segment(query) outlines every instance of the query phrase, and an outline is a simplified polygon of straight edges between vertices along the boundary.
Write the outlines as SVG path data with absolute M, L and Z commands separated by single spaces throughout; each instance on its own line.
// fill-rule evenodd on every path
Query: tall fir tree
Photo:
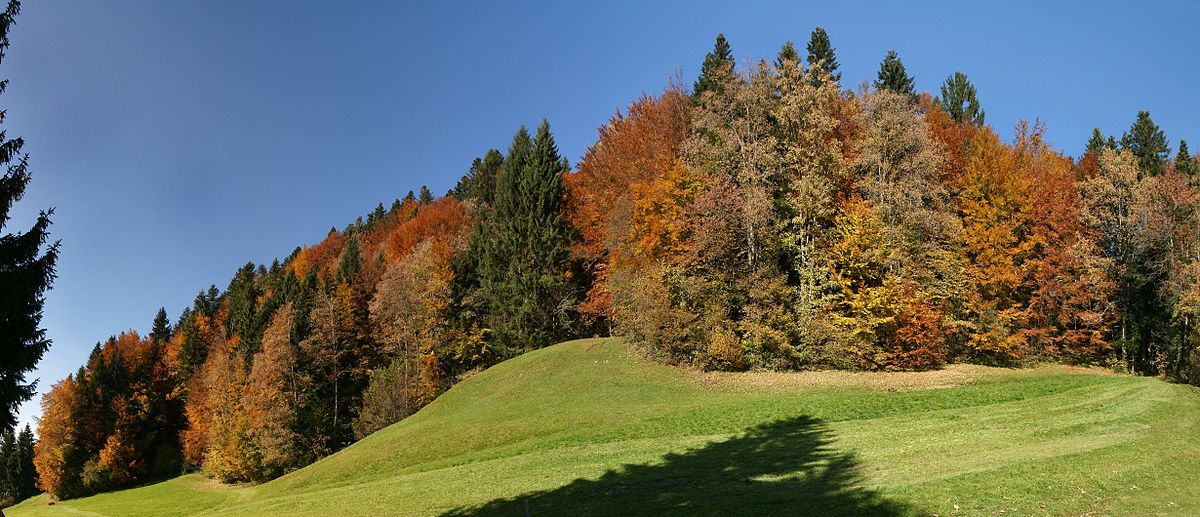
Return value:
M 983 126 L 985 119 L 985 114 L 978 102 L 976 89 L 964 73 L 957 71 L 947 79 L 940 89 L 941 95 L 938 102 L 951 118 L 957 122 L 970 122 L 978 126 Z
M 479 295 L 483 317 L 494 344 L 505 355 L 512 355 L 552 344 L 570 336 L 575 322 L 575 308 L 579 292 L 570 281 L 570 246 L 575 238 L 575 232 L 565 214 L 564 160 L 559 155 L 547 122 L 543 121 L 532 140 L 523 126 L 516 134 L 501 172 L 489 223 L 478 230 L 487 233 L 475 237 L 470 253 L 478 253 Z
M 808 53 L 807 62 L 810 68 L 819 65 L 828 75 L 829 80 L 835 83 L 840 83 L 841 74 L 838 70 L 839 64 L 835 55 L 835 50 L 832 46 L 827 32 L 821 27 L 817 27 L 812 31 L 807 48 Z M 821 74 L 813 74 L 811 80 L 814 86 L 819 86 L 823 80 Z
M 693 98 L 699 98 L 705 91 L 714 91 L 719 92 L 723 91 L 725 82 L 734 72 L 735 63 L 730 46 L 723 34 L 717 34 L 714 49 L 705 56 L 700 75 L 696 81 L 693 90 Z
M 22 197 L 31 178 L 27 155 L 22 152 L 24 141 L 21 137 L 0 141 L 0 166 L 7 170 L 0 178 L 0 286 L 0 355 L 3 359 L 0 363 L 0 430 L 11 429 L 15 424 L 18 405 L 32 397 L 36 390 L 36 381 L 26 382 L 26 373 L 34 369 L 50 344 L 44 329 L 40 328 L 45 295 L 56 276 L 55 267 L 59 252 L 59 241 L 45 247 L 49 237 L 48 230 L 53 209 L 41 212 L 30 229 L 23 233 L 2 233 L 10 219 L 10 209 Z M 9 37 L 20 9 L 19 1 L 11 0 L 0 17 L 0 64 L 10 43 Z M 0 81 L 0 94 L 4 91 L 8 81 Z M 0 123 L 4 113 L 0 112 Z
M 911 98 L 915 97 L 915 79 L 908 75 L 904 66 L 895 50 L 889 50 L 881 63 L 874 86 L 878 90 L 888 90 L 905 95 Z
M 18 500 L 23 500 L 38 493 L 37 486 L 37 474 L 34 464 L 35 447 L 36 443 L 33 433 L 28 423 L 18 435 L 15 448 L 16 456 L 15 461 L 16 465 L 13 469 Z
M 1180 140 L 1178 151 L 1174 162 L 1176 170 L 1186 175 L 1195 183 L 1195 177 L 1197 174 L 1197 164 L 1195 159 L 1190 156 L 1189 150 L 1185 140 Z
M 419 196 L 418 200 L 421 205 L 427 205 L 431 204 L 434 200 L 433 196 L 431 192 L 428 187 L 423 185 L 420 189 Z
M 1084 155 L 1089 154 L 1099 158 L 1100 153 L 1107 145 L 1106 140 L 1099 128 L 1094 128 L 1092 133 L 1085 147 Z
M 491 205 L 494 196 L 496 181 L 500 168 L 503 163 L 503 154 L 494 149 L 489 149 L 482 158 L 475 158 L 467 173 L 461 178 L 456 186 L 451 191 L 451 195 L 461 200 L 473 199 L 478 204 Z
M 777 68 L 782 69 L 786 66 L 799 66 L 799 56 L 797 51 L 791 41 L 787 41 L 781 49 L 777 56 L 775 63 Z
M 1170 151 L 1164 132 L 1154 123 L 1148 111 L 1140 110 L 1129 131 L 1123 134 L 1120 142 L 1121 148 L 1131 151 L 1138 159 L 1139 168 L 1145 173 L 1154 176 L 1161 173 Z
M 169 319 L 164 308 L 160 307 L 154 319 L 150 336 L 153 341 L 157 343 L 164 343 L 170 339 L 172 331 Z

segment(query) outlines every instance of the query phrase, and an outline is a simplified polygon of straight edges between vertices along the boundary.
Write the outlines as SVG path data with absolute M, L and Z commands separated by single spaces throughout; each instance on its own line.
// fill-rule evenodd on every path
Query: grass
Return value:
M 44 495 L 5 510 L 9 516 L 82 514 L 91 515 L 523 515 L 527 503 L 531 514 L 784 514 L 859 515 L 1200 514 L 1200 390 L 1157 380 L 1062 367 L 1015 370 L 956 365 L 944 371 L 909 374 L 856 374 L 847 372 L 704 374 L 648 363 L 620 340 L 586 340 L 567 343 L 521 356 L 467 379 L 417 414 L 315 464 L 258 487 L 221 487 L 193 474 L 150 486 L 48 505 Z

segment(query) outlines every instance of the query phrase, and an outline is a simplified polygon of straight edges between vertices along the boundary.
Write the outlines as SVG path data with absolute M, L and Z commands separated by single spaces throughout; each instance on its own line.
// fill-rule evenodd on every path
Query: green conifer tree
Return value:
M 1139 167 L 1143 172 L 1152 176 L 1160 174 L 1170 152 L 1164 132 L 1154 123 L 1148 111 L 1140 110 L 1129 131 L 1123 134 L 1120 143 L 1122 149 L 1130 150 L 1138 159 Z
M 1194 180 L 1197 173 L 1197 167 L 1196 160 L 1190 156 L 1189 150 L 1185 140 L 1180 140 L 1178 151 L 1175 160 L 1175 166 L 1178 171 L 1186 175 Z
M 717 34 L 713 51 L 706 54 L 701 70 L 701 74 L 696 81 L 693 90 L 693 98 L 699 98 L 705 91 L 723 91 L 725 80 L 733 75 L 735 63 L 730 46 L 723 34 Z
M 479 230 L 488 233 L 476 236 L 472 245 L 480 255 L 478 269 L 481 304 L 494 344 L 507 356 L 552 344 L 571 335 L 578 292 L 570 280 L 570 245 L 576 236 L 564 211 L 564 162 L 558 152 L 547 122 L 543 121 L 532 141 L 523 126 L 516 134 L 501 172 L 489 223 Z
M 808 52 L 807 61 L 810 68 L 819 65 L 828 75 L 830 81 L 840 83 L 841 74 L 838 70 L 839 64 L 835 55 L 835 50 L 832 46 L 827 32 L 821 27 L 817 27 L 811 33 L 810 40 L 806 48 Z M 813 74 L 812 79 L 813 85 L 819 85 L 823 79 L 821 74 Z
M 1090 154 L 1099 158 L 1101 152 L 1107 145 L 1105 138 L 1099 128 L 1094 128 L 1085 148 L 1085 154 Z
M 775 63 L 777 69 L 782 69 L 786 66 L 799 66 L 799 58 L 798 53 L 791 41 L 787 41 L 781 49 L 777 56 Z
M 894 50 L 889 50 L 881 63 L 874 86 L 878 90 L 890 90 L 911 97 L 915 97 L 915 79 L 907 74 L 905 67 Z
M 986 114 L 981 110 L 977 95 L 976 89 L 964 73 L 957 71 L 947 79 L 940 89 L 941 95 L 938 102 L 945 111 L 957 122 L 971 122 L 978 126 L 983 126 Z
M 0 287 L 0 336 L 0 417 L 0 430 L 10 429 L 15 425 L 18 406 L 36 393 L 36 381 L 26 382 L 26 373 L 34 369 L 51 343 L 40 326 L 45 294 L 56 276 L 55 268 L 60 243 L 55 242 L 42 251 L 49 237 L 48 230 L 53 209 L 41 212 L 30 229 L 23 233 L 2 233 L 10 218 L 9 211 L 23 195 L 31 177 L 28 165 L 28 155 L 22 152 L 24 141 L 18 137 L 0 142 L 0 167 L 6 170 L 0 178 Z M 11 0 L 0 17 L 0 64 L 9 45 L 9 36 L 20 8 L 19 1 Z M 5 90 L 6 81 L 0 81 L 0 94 Z
M 170 339 L 172 330 L 165 308 L 160 307 L 154 319 L 150 336 L 152 340 L 158 343 L 164 343 Z
M 433 196 L 431 192 L 428 187 L 423 185 L 420 189 L 419 198 L 418 198 L 420 205 L 426 205 L 431 204 L 434 200 Z

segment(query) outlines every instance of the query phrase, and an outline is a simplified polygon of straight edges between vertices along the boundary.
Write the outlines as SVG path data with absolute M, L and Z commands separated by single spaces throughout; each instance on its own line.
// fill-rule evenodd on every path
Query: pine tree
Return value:
M 480 253 L 478 273 L 484 321 L 491 330 L 494 344 L 508 355 L 546 346 L 570 336 L 578 294 L 569 278 L 569 246 L 576 235 L 564 212 L 565 187 L 563 161 L 559 155 L 547 122 L 543 121 L 532 141 L 523 126 L 515 135 L 499 179 L 495 201 L 489 223 L 480 229 L 487 234 L 474 236 L 470 253 Z
M 350 236 L 347 241 L 342 253 L 337 270 L 338 278 L 348 283 L 353 283 L 358 273 L 361 269 L 361 251 L 357 236 Z
M 34 495 L 38 492 L 37 487 L 37 474 L 34 464 L 34 454 L 35 441 L 33 433 L 28 423 L 17 437 L 15 449 L 16 457 L 14 462 L 17 466 L 12 470 L 15 474 L 15 485 L 18 502 Z
M 911 97 L 915 97 L 915 80 L 907 74 L 905 67 L 894 50 L 889 50 L 881 63 L 874 86 L 879 90 L 885 89 Z
M 26 382 L 25 375 L 35 367 L 51 343 L 40 326 L 45 294 L 56 276 L 55 266 L 59 251 L 59 243 L 55 242 L 42 252 L 49 236 L 48 230 L 53 209 L 41 212 L 31 228 L 23 233 L 0 234 L 0 306 L 0 357 L 4 358 L 0 363 L 0 430 L 12 429 L 18 405 L 35 394 L 36 382 Z M 7 170 L 0 178 L 0 233 L 8 222 L 10 209 L 22 196 L 32 176 L 28 168 L 28 155 L 22 153 L 24 142 L 20 137 L 0 142 L 0 166 Z M 0 64 L 9 45 L 9 35 L 20 9 L 18 0 L 10 0 L 6 10 L 0 14 Z M 8 80 L 0 81 L 0 94 L 4 91 Z
M 480 204 L 490 205 L 493 200 L 497 176 L 503 161 L 503 154 L 494 149 L 489 149 L 482 158 L 475 158 L 467 173 L 461 178 L 456 186 L 449 193 L 460 200 L 471 199 Z
M 1197 173 L 1197 166 L 1196 162 L 1190 155 L 1186 140 L 1180 140 L 1179 148 L 1175 160 L 1175 166 L 1178 171 L 1186 175 L 1194 180 Z
M 419 201 L 421 205 L 427 205 L 432 203 L 434 199 L 430 191 L 427 186 L 423 186 L 420 188 Z
M 417 201 L 416 200 L 416 196 L 412 190 L 411 191 L 410 189 L 403 199 L 404 204 L 405 203 L 409 203 Z
M 705 91 L 714 91 L 719 92 L 723 91 L 725 80 L 733 75 L 735 63 L 730 47 L 723 34 L 717 34 L 714 49 L 705 56 L 700 75 L 696 81 L 693 90 L 693 98 L 699 98 Z
M 1120 142 L 1121 148 L 1129 150 L 1138 158 L 1139 167 L 1144 173 L 1154 176 L 1161 173 L 1170 151 L 1163 131 L 1153 122 L 1148 111 L 1141 110 L 1129 131 L 1123 134 Z
M 787 41 L 781 49 L 776 60 L 776 68 L 782 69 L 786 66 L 799 66 L 799 58 L 798 53 L 791 41 Z
M 835 55 L 835 51 L 830 42 L 827 32 L 821 27 L 816 27 L 812 33 L 807 48 L 808 53 L 807 60 L 809 67 L 820 66 L 828 75 L 829 80 L 835 83 L 840 83 L 841 74 L 838 70 L 839 66 Z M 819 86 L 822 81 L 822 74 L 814 74 L 811 80 L 814 86 Z
M 1107 143 L 1099 128 L 1094 128 L 1091 136 L 1089 139 L 1085 148 L 1085 154 L 1089 154 L 1098 157 L 1100 153 L 1107 145 Z
M 957 122 L 970 122 L 980 127 L 984 124 L 985 114 L 980 108 L 975 87 L 970 82 L 964 73 L 957 71 L 948 78 L 940 89 L 941 95 L 938 102 L 951 118 Z
M 170 339 L 172 332 L 171 326 L 165 308 L 160 307 L 153 321 L 152 330 L 150 334 L 151 339 L 157 343 L 164 343 Z

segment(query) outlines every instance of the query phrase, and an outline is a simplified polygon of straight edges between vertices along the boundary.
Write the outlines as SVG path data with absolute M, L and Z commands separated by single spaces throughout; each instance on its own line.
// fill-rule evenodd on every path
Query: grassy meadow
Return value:
M 1200 390 L 1155 379 L 1058 366 L 1022 370 L 953 365 L 942 371 L 911 373 L 704 373 L 655 364 L 619 339 L 573 341 L 523 355 L 468 378 L 414 416 L 381 431 L 328 458 L 263 485 L 228 487 L 194 474 L 156 484 L 49 505 L 45 494 L 4 510 L 8 516 L 77 515 L 138 516 L 347 515 L 523 515 L 527 507 L 530 515 L 673 514 L 967 515 L 1200 514 Z

